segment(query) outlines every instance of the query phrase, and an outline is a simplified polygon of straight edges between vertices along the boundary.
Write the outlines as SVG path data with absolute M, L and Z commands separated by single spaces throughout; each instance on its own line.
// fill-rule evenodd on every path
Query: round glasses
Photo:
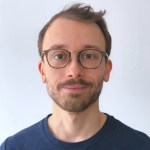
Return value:
M 77 53 L 77 59 L 80 64 L 83 68 L 90 69 L 96 69 L 101 63 L 104 56 L 108 59 L 108 56 L 106 52 L 103 52 L 99 50 L 93 49 L 85 49 Z M 42 53 L 42 60 L 45 54 L 48 63 L 50 67 L 58 69 L 66 67 L 71 60 L 71 52 L 70 52 L 65 49 L 51 49 L 47 50 L 44 50 Z

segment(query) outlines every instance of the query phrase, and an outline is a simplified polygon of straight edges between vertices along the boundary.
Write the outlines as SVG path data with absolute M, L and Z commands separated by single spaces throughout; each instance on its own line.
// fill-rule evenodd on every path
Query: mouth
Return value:
M 62 89 L 64 92 L 71 93 L 80 93 L 84 92 L 87 88 L 87 86 L 81 85 L 66 85 L 62 87 Z
M 79 93 L 80 94 L 86 91 L 87 89 L 92 87 L 93 85 L 93 84 L 82 79 L 76 80 L 72 80 L 74 79 L 70 80 L 69 80 L 65 82 L 58 85 L 58 90 L 62 90 L 64 92 L 68 93 L 72 94 L 70 93 L 77 94 Z

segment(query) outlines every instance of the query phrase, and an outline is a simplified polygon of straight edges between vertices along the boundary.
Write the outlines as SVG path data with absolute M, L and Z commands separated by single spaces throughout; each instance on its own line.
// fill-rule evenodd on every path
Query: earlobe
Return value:
M 111 60 L 107 60 L 106 65 L 105 63 L 106 68 L 105 68 L 104 81 L 107 82 L 109 81 L 110 73 L 112 69 L 112 64 Z
M 44 65 L 43 61 L 40 61 L 38 65 L 38 68 L 42 78 L 42 82 L 45 83 L 46 83 L 46 78 L 45 74 Z

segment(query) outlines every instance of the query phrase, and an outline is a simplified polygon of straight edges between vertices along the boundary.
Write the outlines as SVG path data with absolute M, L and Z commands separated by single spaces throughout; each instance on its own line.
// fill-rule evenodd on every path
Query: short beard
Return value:
M 103 85 L 103 81 L 99 80 L 99 81 L 95 88 L 94 87 L 93 83 L 89 82 L 86 81 L 82 79 L 76 80 L 71 79 L 63 83 L 58 85 L 57 87 L 57 91 L 59 91 L 60 90 L 62 86 L 67 85 L 73 85 L 78 84 L 87 86 L 91 87 L 91 89 L 89 93 L 86 94 L 88 95 L 77 94 L 71 93 L 73 94 L 68 94 L 67 97 L 63 95 L 60 95 L 59 92 L 55 92 L 55 91 L 47 82 L 47 90 L 49 95 L 54 102 L 61 108 L 66 111 L 71 112 L 80 112 L 85 110 L 95 103 L 97 101 L 98 101 L 99 96 L 102 90 Z M 93 88 L 95 89 L 92 89 Z

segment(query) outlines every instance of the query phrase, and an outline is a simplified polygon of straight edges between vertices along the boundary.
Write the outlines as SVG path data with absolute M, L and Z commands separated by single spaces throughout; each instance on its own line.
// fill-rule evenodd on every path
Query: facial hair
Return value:
M 97 101 L 98 101 L 99 96 L 101 92 L 103 85 L 103 80 L 99 80 L 95 86 L 92 82 L 85 81 L 84 79 L 80 79 L 76 80 L 75 79 L 71 79 L 57 85 L 56 88 L 52 87 L 47 81 L 47 90 L 49 95 L 54 102 L 61 108 L 66 111 L 71 112 L 79 112 L 83 111 L 88 108 Z M 70 93 L 64 94 L 60 92 L 62 87 L 65 86 L 69 86 L 72 85 L 81 85 L 85 86 L 90 89 L 87 93 Z

